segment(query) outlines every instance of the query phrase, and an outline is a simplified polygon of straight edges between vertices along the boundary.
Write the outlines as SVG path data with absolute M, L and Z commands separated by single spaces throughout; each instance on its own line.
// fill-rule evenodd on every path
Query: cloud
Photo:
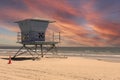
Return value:
M 108 1 L 100 0 L 101 1 L 95 0 L 76 0 L 73 4 L 73 1 L 65 0 L 51 0 L 53 1 L 47 0 L 21 0 L 19 5 L 19 3 L 20 2 L 16 0 L 12 0 L 13 3 L 14 1 L 17 5 L 10 7 L 10 3 L 8 6 L 4 6 L 4 8 L 0 8 L 1 12 L 0 13 L 0 27 L 2 27 L 6 29 L 11 31 L 18 32 L 19 30 L 19 29 L 16 24 L 15 24 L 12 22 L 16 21 L 28 18 L 46 18 L 51 19 L 56 21 L 56 23 L 49 25 L 49 30 L 46 31 L 53 31 L 57 32 L 60 31 L 62 35 L 64 43 L 63 41 L 64 46 L 65 45 L 69 45 L 84 46 L 82 45 L 91 46 L 117 46 L 120 44 L 119 40 L 120 40 L 119 36 L 120 32 L 120 27 L 119 29 L 120 23 L 120 15 L 119 7 L 120 7 L 117 2 L 117 1 L 112 0 Z M 20 7 L 21 4 L 24 7 Z
M 97 46 L 101 46 L 99 45 L 102 44 L 105 46 L 115 45 L 117 44 L 115 43 L 120 44 L 118 40 L 119 40 L 120 29 L 119 25 L 120 27 L 119 20 L 120 22 L 119 17 L 120 19 L 119 13 L 120 15 L 119 10 L 118 12 L 120 6 L 115 4 L 117 4 L 117 2 L 115 2 L 112 0 L 109 2 L 111 3 L 108 3 L 104 1 L 104 5 L 105 6 L 101 7 L 103 4 L 100 3 L 100 1 L 96 1 L 94 0 L 93 2 L 89 2 L 87 5 L 87 2 L 84 6 L 84 3 L 82 7 L 84 9 L 83 14 L 84 12 L 84 18 L 88 21 L 88 25 L 92 25 L 91 26 L 87 26 L 91 28 L 91 31 L 92 29 L 94 33 L 92 34 L 96 34 L 100 41 L 100 42 L 97 40 L 98 43 L 96 43 Z M 99 7 L 98 5 L 99 3 L 100 5 Z M 97 36 L 93 37 L 96 38 L 96 37 Z M 112 4 L 111 6 L 109 5 Z M 96 40 L 95 38 L 94 40 Z

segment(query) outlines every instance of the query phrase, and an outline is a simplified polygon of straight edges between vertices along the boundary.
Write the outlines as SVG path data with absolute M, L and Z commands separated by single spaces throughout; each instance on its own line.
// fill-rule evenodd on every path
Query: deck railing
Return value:
M 54 32 L 51 34 L 46 34 L 45 37 L 45 41 L 48 42 L 61 42 L 61 33 L 60 32 L 56 33 Z M 17 35 L 17 43 L 23 42 L 21 41 L 23 40 L 21 32 L 18 32 Z

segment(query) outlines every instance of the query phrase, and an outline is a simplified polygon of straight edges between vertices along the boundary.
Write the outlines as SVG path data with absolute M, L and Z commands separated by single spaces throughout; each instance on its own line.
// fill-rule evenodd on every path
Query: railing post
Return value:
M 59 31 L 59 42 L 61 42 L 61 35 Z
M 53 33 L 53 43 L 54 41 L 54 31 Z

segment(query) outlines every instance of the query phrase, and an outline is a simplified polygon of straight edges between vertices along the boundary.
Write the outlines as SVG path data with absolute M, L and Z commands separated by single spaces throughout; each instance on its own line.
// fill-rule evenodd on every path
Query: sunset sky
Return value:
M 62 38 L 62 46 L 98 46 L 96 47 L 101 46 L 99 47 L 106 46 L 120 46 L 120 0 L 0 0 L 0 45 L 18 45 L 16 38 L 17 33 L 15 33 L 20 31 L 18 25 L 14 23 L 13 22 L 25 19 L 32 18 L 43 18 L 47 19 L 54 20 L 57 22 L 49 25 L 49 31 L 57 32 L 61 32 Z

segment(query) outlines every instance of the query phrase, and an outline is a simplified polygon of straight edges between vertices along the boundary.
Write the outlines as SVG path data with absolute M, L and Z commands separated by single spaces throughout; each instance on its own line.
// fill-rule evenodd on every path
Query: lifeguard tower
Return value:
M 54 34 L 52 35 L 53 41 L 46 41 L 46 31 L 49 23 L 54 23 L 55 21 L 46 20 L 40 19 L 26 19 L 24 20 L 23 20 L 15 22 L 16 23 L 18 24 L 21 31 L 21 32 L 18 33 L 18 43 L 22 44 L 22 46 L 18 51 L 13 57 L 13 59 L 17 57 L 15 56 L 17 56 L 21 55 L 25 53 L 30 53 L 28 54 L 32 55 L 33 59 L 40 57 L 38 56 L 44 57 L 44 53 L 45 54 L 50 51 L 52 50 L 53 53 L 57 53 L 56 43 L 57 45 L 60 41 L 60 33 L 58 33 L 58 41 L 55 41 L 54 38 Z M 47 47 L 44 46 L 47 45 Z M 24 51 L 21 50 L 24 49 Z

